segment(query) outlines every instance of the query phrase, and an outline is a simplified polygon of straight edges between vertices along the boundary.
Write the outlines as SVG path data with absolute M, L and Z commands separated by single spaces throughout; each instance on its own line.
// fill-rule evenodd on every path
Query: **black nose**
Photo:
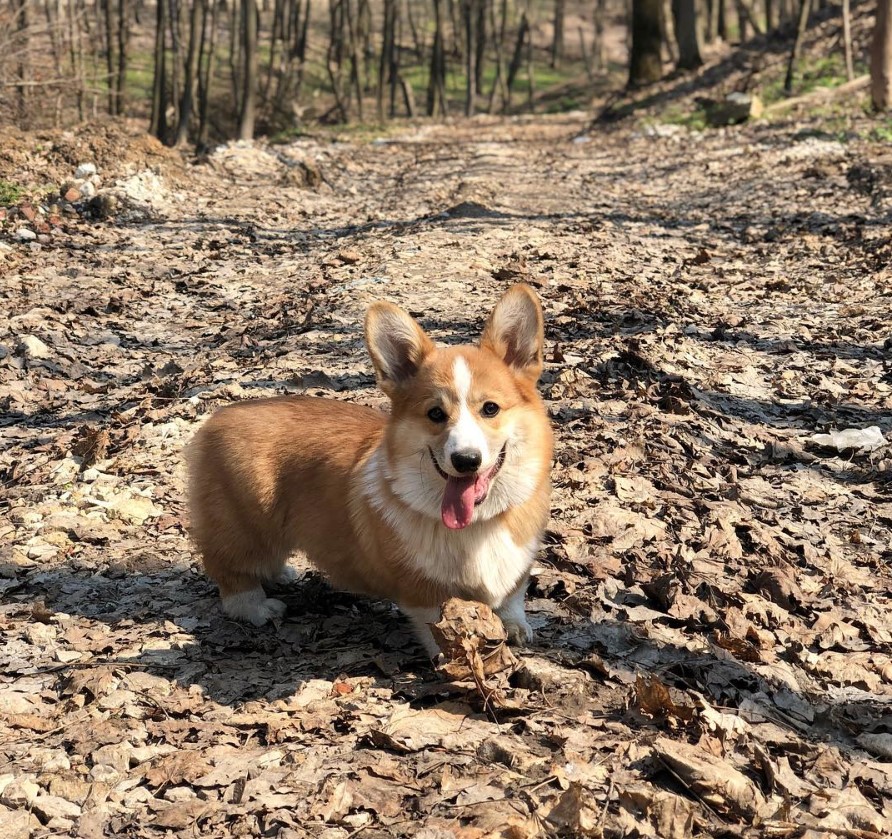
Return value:
M 482 458 L 479 452 L 471 450 L 456 452 L 451 455 L 451 461 L 454 468 L 461 473 L 470 473 L 476 471 L 481 464 Z

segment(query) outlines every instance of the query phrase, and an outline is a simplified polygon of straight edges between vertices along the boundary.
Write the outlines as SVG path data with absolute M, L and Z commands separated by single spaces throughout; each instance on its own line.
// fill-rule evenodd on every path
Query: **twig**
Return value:
M 804 95 L 787 99 L 773 103 L 765 108 L 765 114 L 776 113 L 805 103 L 822 101 L 858 91 L 869 86 L 870 76 L 866 74 L 833 88 L 820 87 L 809 93 Z

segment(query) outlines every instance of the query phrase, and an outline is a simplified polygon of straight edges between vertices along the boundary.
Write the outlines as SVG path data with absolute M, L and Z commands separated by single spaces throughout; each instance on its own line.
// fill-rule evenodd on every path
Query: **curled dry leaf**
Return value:
M 764 796 L 750 779 L 727 762 L 687 743 L 660 737 L 653 744 L 654 754 L 672 773 L 682 783 L 697 797 L 719 812 L 730 813 L 747 818 L 752 818 L 762 811 L 766 802 Z
M 678 704 L 673 700 L 668 687 L 656 676 L 646 677 L 639 674 L 636 680 L 634 698 L 636 709 L 647 716 L 656 719 L 665 720 L 674 726 L 679 722 L 688 722 L 693 719 L 695 712 L 694 707 Z
M 431 625 L 431 631 L 445 658 L 439 668 L 451 678 L 458 681 L 472 679 L 479 685 L 483 685 L 487 677 L 516 667 L 517 660 L 506 644 L 507 635 L 501 620 L 489 607 L 481 603 L 452 598 L 442 606 L 440 621 Z

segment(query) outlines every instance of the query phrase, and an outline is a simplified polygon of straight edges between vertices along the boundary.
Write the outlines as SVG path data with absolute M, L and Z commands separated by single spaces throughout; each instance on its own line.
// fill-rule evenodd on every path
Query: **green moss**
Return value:
M 24 191 L 21 186 L 6 180 L 0 179 L 0 206 L 11 206 L 17 204 L 24 195 Z

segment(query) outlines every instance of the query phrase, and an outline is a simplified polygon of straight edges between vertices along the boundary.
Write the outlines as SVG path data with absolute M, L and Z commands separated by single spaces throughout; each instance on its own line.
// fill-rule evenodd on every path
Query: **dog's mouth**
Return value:
M 441 468 L 433 451 L 429 448 L 431 458 L 438 473 L 446 482 L 441 510 L 441 518 L 445 526 L 451 529 L 461 529 L 469 525 L 473 517 L 474 508 L 485 501 L 492 481 L 503 465 L 506 453 L 507 441 L 501 450 L 494 465 L 487 470 L 472 475 L 457 477 L 449 475 Z

